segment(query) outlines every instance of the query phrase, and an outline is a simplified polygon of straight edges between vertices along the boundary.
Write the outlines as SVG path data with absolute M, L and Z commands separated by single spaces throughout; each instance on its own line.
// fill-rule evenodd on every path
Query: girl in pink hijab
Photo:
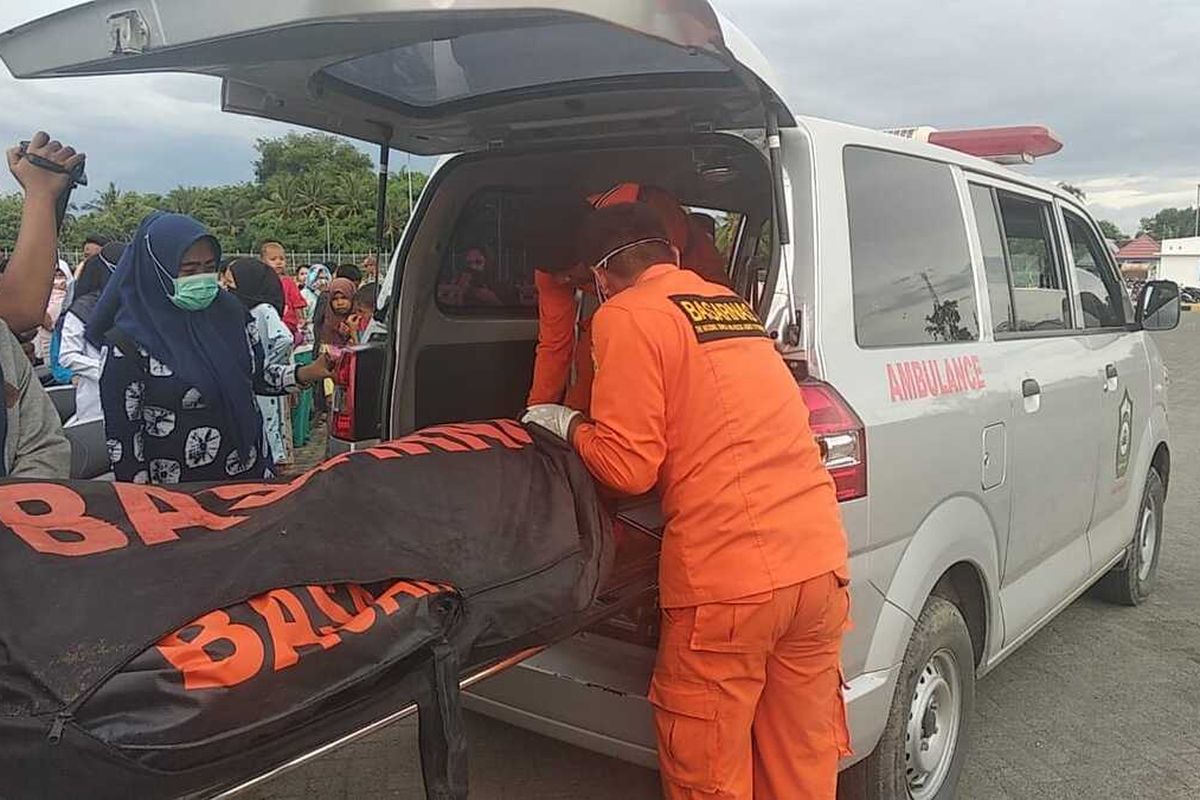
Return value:
M 74 276 L 66 262 L 59 259 L 50 296 L 42 324 L 37 333 L 34 345 L 36 355 L 44 361 L 48 361 L 50 356 L 50 345 L 54 329 L 59 316 L 64 309 L 69 292 L 74 282 Z

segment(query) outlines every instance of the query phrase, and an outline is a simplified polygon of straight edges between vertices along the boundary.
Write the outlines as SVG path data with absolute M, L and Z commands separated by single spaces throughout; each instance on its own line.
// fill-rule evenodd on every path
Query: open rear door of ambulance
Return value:
M 0 33 L 0 56 L 17 79 L 159 72 L 210 74 L 223 80 L 222 101 L 226 111 L 283 121 L 427 155 L 602 133 L 763 128 L 764 99 L 778 111 L 780 125 L 792 124 L 791 116 L 769 85 L 763 56 L 704 0 L 543 0 L 254 0 L 96 0 Z

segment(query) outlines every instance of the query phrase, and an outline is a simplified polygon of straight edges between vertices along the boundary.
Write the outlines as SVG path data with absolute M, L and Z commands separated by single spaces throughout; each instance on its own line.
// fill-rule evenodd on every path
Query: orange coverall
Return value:
M 538 338 L 532 383 L 527 402 L 529 406 L 550 403 L 561 403 L 585 413 L 589 410 L 593 373 L 591 346 L 591 317 L 580 315 L 575 289 L 557 283 L 552 275 L 540 270 L 535 270 L 535 284 L 538 296 Z M 595 292 L 589 288 L 582 291 Z
M 840 639 L 848 621 L 847 546 L 832 481 L 824 467 L 798 386 L 749 306 L 729 290 L 667 263 L 649 268 L 632 287 L 611 298 L 595 315 L 592 330 L 596 366 L 590 421 L 576 427 L 572 443 L 595 476 L 618 491 L 638 495 L 658 485 L 667 521 L 659 570 L 663 627 L 650 698 L 654 708 L 666 798 L 719 798 L 723 800 L 835 798 L 838 757 L 849 754 L 840 668 Z

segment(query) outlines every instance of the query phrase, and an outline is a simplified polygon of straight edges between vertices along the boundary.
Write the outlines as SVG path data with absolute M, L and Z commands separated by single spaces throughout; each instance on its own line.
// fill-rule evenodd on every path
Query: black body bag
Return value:
M 613 553 L 610 524 L 584 466 L 568 447 L 507 421 L 439 426 L 366 451 L 338 456 L 291 482 L 172 488 L 84 482 L 0 482 L 0 798 L 159 798 L 208 795 L 228 789 L 414 703 L 419 706 L 422 764 L 429 798 L 466 798 L 466 762 L 457 684 L 462 670 L 571 635 L 597 602 Z

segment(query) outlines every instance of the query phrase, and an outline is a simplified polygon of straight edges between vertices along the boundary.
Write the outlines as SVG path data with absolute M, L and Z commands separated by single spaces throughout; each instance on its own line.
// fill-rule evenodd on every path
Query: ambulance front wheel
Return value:
M 953 800 L 966 755 L 968 731 L 975 700 L 975 656 L 967 624 L 959 608 L 948 599 L 931 595 L 918 619 L 906 651 L 885 730 L 874 752 L 844 775 L 838 798 L 860 800 Z
M 1129 606 L 1137 606 L 1146 600 L 1152 591 L 1161 552 L 1163 511 L 1165 499 L 1165 485 L 1156 467 L 1152 467 L 1148 474 L 1132 540 L 1122 562 L 1103 577 L 1098 584 L 1099 593 L 1109 602 Z

